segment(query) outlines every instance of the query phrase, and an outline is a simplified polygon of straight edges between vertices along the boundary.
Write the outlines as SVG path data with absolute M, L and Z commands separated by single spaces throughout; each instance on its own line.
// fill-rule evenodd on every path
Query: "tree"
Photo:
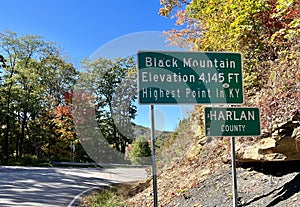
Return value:
M 134 141 L 133 146 L 133 147 L 129 155 L 130 159 L 133 164 L 142 164 L 140 165 L 150 164 L 151 160 L 151 149 L 148 142 L 147 141 L 144 137 L 139 137 Z
M 95 115 L 100 131 L 110 145 L 111 145 L 118 151 L 125 154 L 126 145 L 132 142 L 133 132 L 131 125 L 131 120 L 136 116 L 136 108 L 133 103 L 136 99 L 136 90 L 135 63 L 132 57 L 129 58 L 124 58 L 112 60 L 100 58 L 94 61 L 88 60 L 83 61 L 83 68 L 87 69 L 87 72 L 80 73 L 80 83 L 77 84 L 79 87 L 88 91 L 95 97 Z
M 55 132 L 51 129 L 54 116 L 54 108 L 64 103 L 63 97 L 64 93 L 70 91 L 76 79 L 76 71 L 72 64 L 66 62 L 61 55 L 57 46 L 53 43 L 44 41 L 40 36 L 32 35 L 18 36 L 15 32 L 8 32 L 0 33 L 0 52 L 6 61 L 4 67 L 2 67 L 1 82 L 1 87 L 0 92 L 3 98 L 1 100 L 1 109 L 4 119 L 0 121 L 3 131 L 1 138 L 3 142 L 2 153 L 5 162 L 7 162 L 10 156 L 15 154 L 17 159 L 23 156 L 24 150 L 28 153 L 36 154 L 38 158 L 42 150 L 43 152 L 43 145 L 47 145 L 46 137 L 56 136 Z M 53 135 L 45 134 L 46 130 Z M 47 120 L 43 119 L 47 117 Z
M 164 6 L 160 11 L 160 14 L 167 17 L 176 17 L 179 28 L 167 32 L 169 43 L 184 46 L 188 46 L 195 50 L 234 51 L 242 52 L 243 58 L 243 65 L 246 101 L 251 100 L 251 106 L 254 103 L 261 107 L 262 114 L 262 126 L 270 132 L 274 121 L 278 122 L 292 116 L 292 113 L 299 110 L 299 85 L 299 70 L 298 66 L 299 58 L 300 20 L 300 0 L 242 0 L 238 1 L 224 0 L 194 0 L 187 2 L 179 0 L 161 0 Z
M 188 46 L 194 50 L 229 51 L 238 51 L 242 53 L 244 57 L 245 85 L 250 92 L 257 90 L 267 81 L 269 74 L 260 70 L 265 64 L 278 58 L 280 52 L 291 46 L 292 43 L 299 34 L 300 0 L 258 0 L 243 0 L 239 1 L 217 0 L 193 0 L 189 2 L 182 0 L 160 0 L 164 7 L 160 9 L 160 14 L 167 17 L 175 17 L 180 28 L 166 32 L 170 44 L 178 45 L 183 47 Z
M 3 56 L 3 55 L 0 54 L 0 68 L 5 67 L 5 62 L 6 62 Z

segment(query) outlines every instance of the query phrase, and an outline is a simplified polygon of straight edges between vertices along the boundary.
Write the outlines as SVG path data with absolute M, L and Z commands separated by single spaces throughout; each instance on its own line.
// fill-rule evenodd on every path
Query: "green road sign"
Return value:
M 137 55 L 138 65 L 138 77 L 139 99 L 139 104 L 208 104 L 212 103 L 219 104 L 244 104 L 243 91 L 242 62 L 240 53 L 216 52 L 188 52 L 166 51 L 139 51 Z
M 207 107 L 204 109 L 205 113 L 205 130 L 206 136 L 258 136 L 261 134 L 260 121 L 260 113 L 259 108 L 253 108 L 249 107 L 245 108 L 232 107 L 228 108 L 220 107 Z

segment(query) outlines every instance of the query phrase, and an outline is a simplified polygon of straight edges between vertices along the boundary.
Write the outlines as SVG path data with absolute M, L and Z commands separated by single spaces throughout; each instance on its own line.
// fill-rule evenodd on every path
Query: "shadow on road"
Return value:
M 60 206 L 67 206 L 72 199 L 86 189 L 113 184 L 115 181 L 109 178 L 110 174 L 108 173 L 105 178 L 101 177 L 102 169 L 72 169 L 64 168 L 66 169 L 54 168 L 37 168 L 15 167 L 0 167 L 0 174 L 1 178 L 0 183 L 0 206 L 20 206 L 24 207 L 35 206 L 45 206 L 49 207 Z

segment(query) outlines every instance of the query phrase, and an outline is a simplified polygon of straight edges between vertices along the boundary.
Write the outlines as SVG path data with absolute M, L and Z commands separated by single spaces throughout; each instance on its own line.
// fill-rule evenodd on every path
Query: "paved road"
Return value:
M 145 169 L 139 168 L 117 168 L 111 169 L 89 168 L 49 168 L 17 167 L 12 167 L 0 166 L 0 207 L 13 207 L 17 206 L 28 207 L 70 207 L 75 206 L 78 197 L 88 191 L 115 183 L 140 180 L 146 177 Z

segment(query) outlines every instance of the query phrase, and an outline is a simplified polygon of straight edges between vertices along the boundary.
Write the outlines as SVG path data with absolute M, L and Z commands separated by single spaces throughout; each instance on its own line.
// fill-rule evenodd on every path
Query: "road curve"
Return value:
M 57 168 L 35 167 L 20 167 L 0 166 L 0 207 L 13 207 L 17 206 L 24 207 L 71 207 L 84 192 L 112 184 L 116 183 L 140 180 L 146 178 L 146 171 L 142 168 L 113 168 L 109 169 L 105 168 Z

